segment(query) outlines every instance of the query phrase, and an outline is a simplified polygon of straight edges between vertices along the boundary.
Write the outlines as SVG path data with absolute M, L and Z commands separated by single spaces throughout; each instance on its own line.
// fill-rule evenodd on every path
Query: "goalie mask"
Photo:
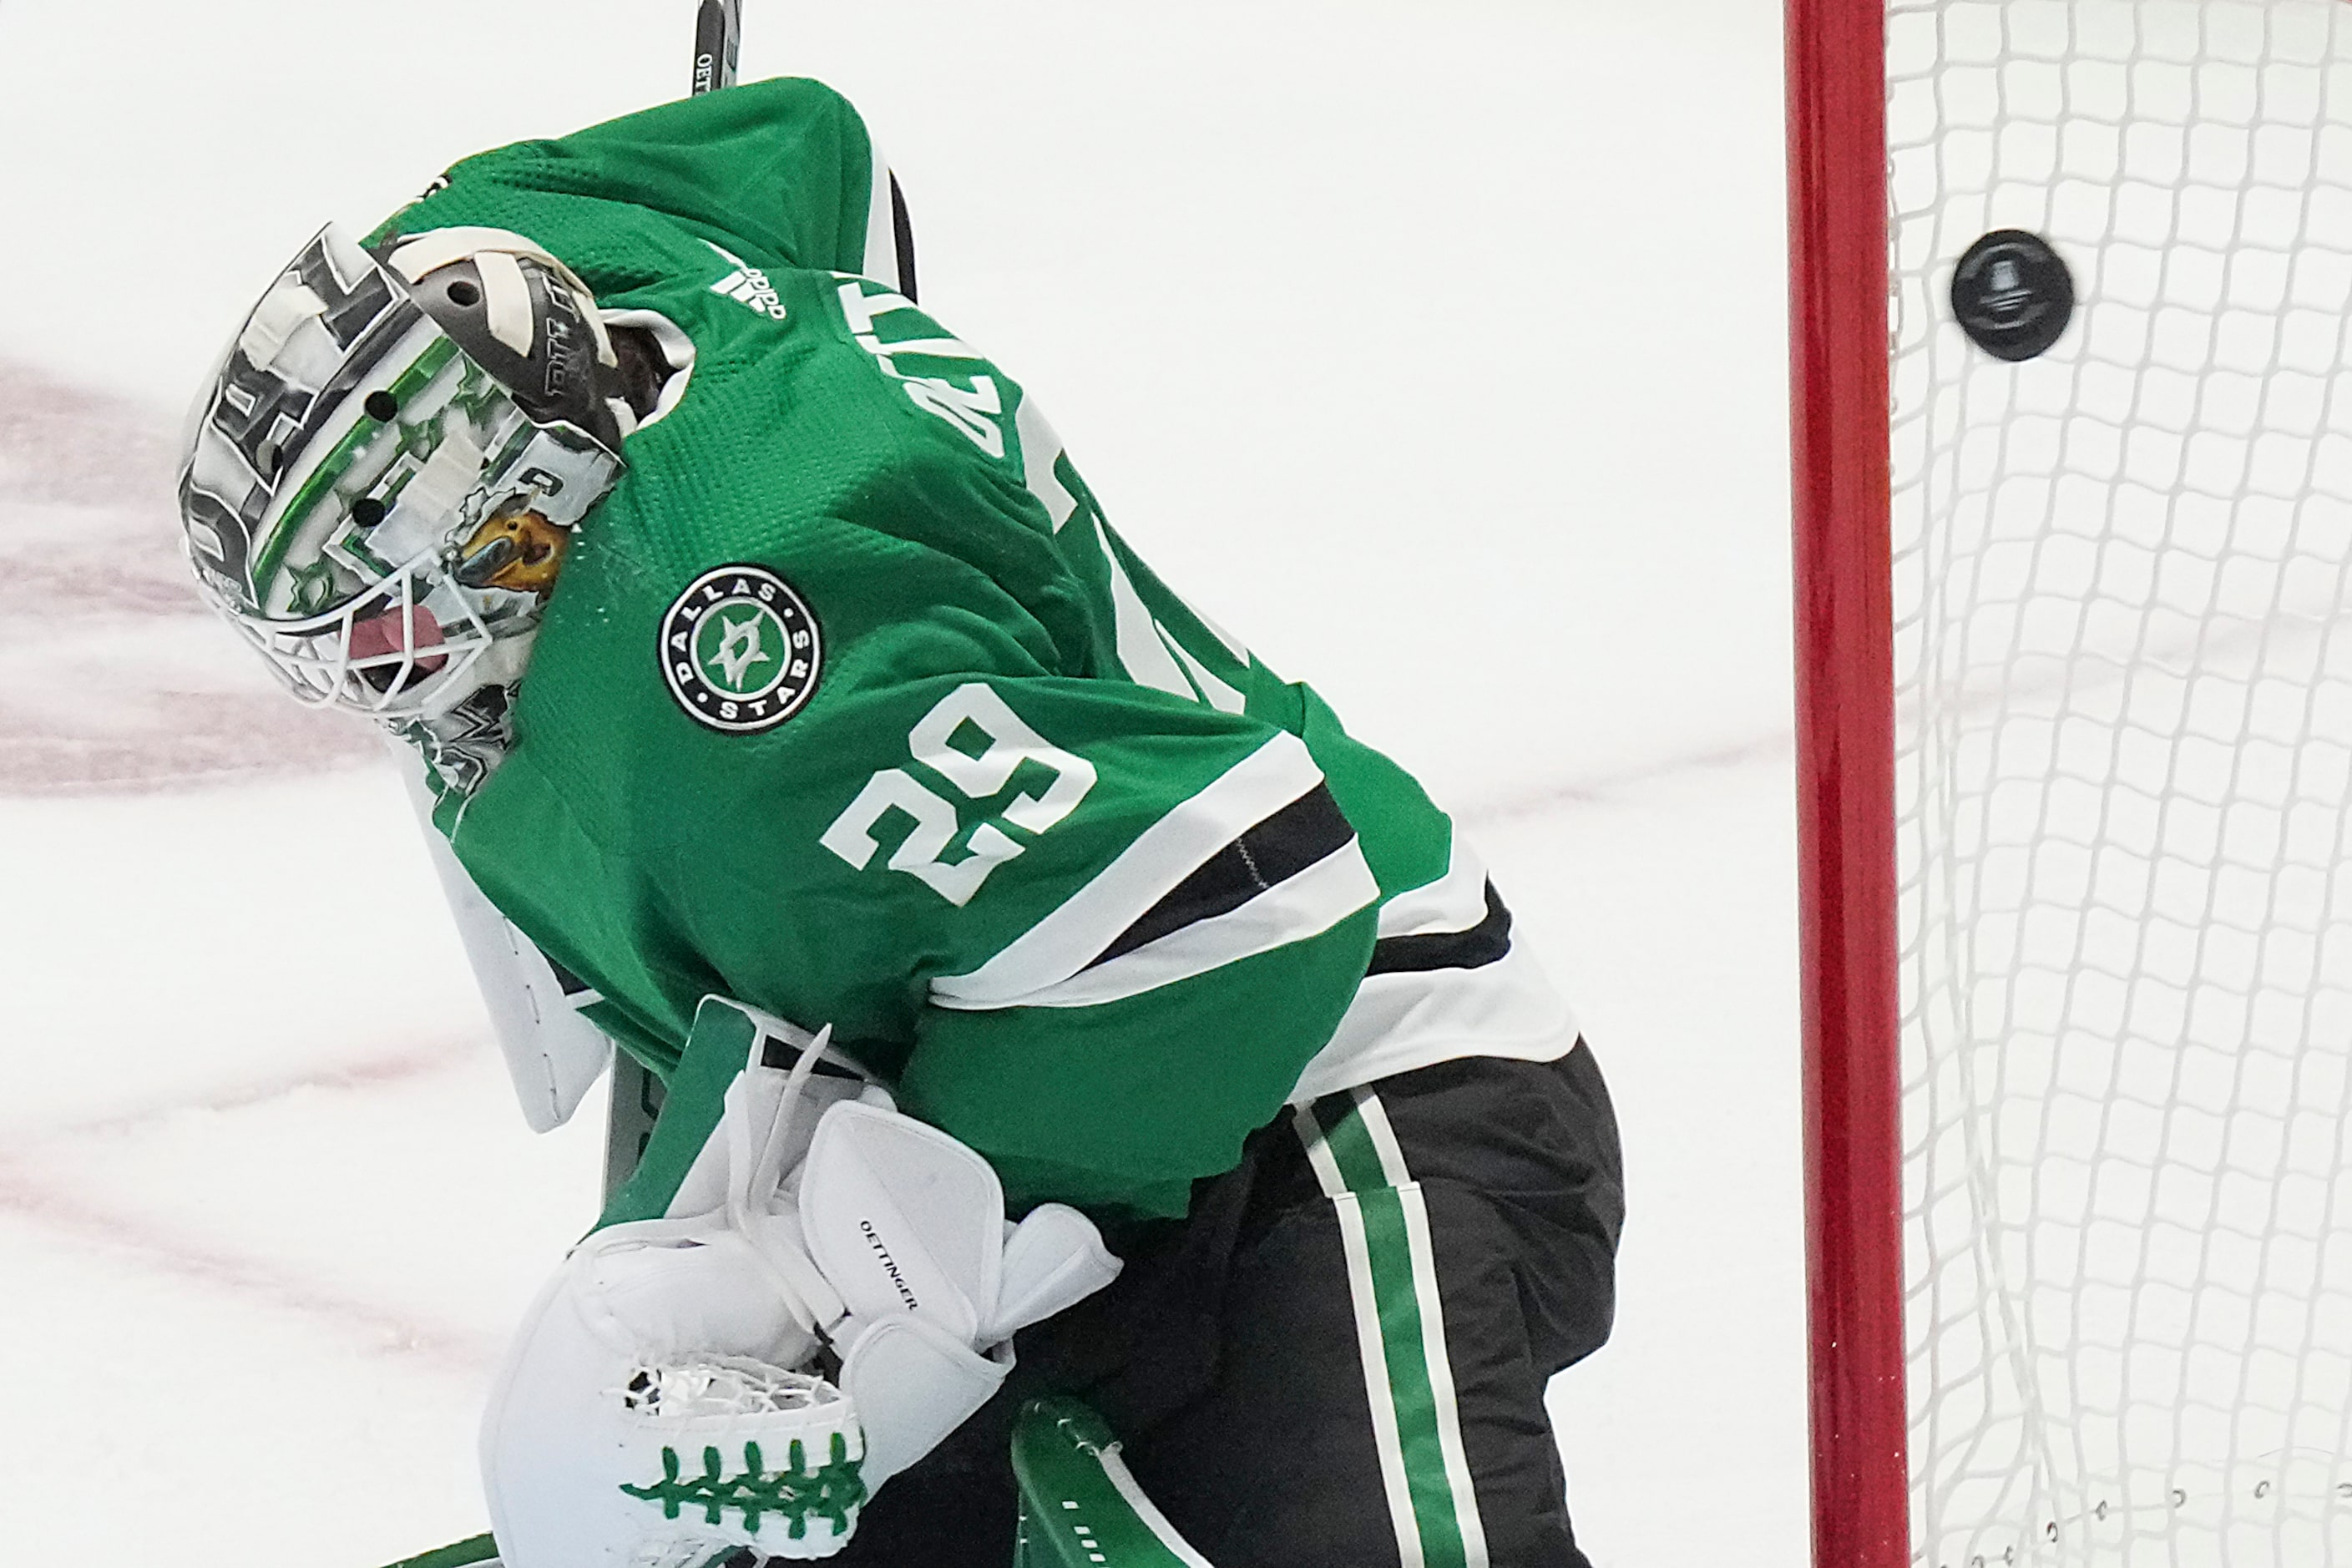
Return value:
M 438 719 L 469 699 L 499 696 L 520 672 L 573 529 L 619 479 L 619 437 L 634 426 L 610 341 L 588 288 L 560 260 L 519 235 L 484 228 L 447 228 L 391 242 L 374 258 L 331 226 L 302 248 L 253 310 L 192 414 L 179 489 L 187 550 L 202 588 L 300 697 L 397 723 Z

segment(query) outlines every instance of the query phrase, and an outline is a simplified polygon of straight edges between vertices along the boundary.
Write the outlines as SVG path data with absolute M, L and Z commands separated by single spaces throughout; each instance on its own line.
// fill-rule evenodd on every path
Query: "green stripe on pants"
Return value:
M 1415 1249 L 1427 1247 L 1426 1214 L 1418 1183 L 1391 1184 L 1365 1115 L 1351 1097 L 1333 1096 L 1318 1102 L 1300 1129 L 1339 1217 L 1361 1327 L 1369 1306 L 1373 1328 L 1362 1347 L 1367 1378 L 1379 1378 L 1386 1386 L 1418 1553 L 1399 1542 L 1404 1559 L 1436 1568 L 1483 1568 L 1483 1531 L 1458 1512 L 1455 1478 L 1449 1475 L 1442 1424 L 1455 1423 L 1450 1372 L 1430 1366 L 1430 1354 L 1444 1355 L 1442 1309 L 1425 1282 L 1433 1287 L 1433 1258 L 1415 1260 Z M 1381 1400 L 1372 1400 L 1376 1424 L 1384 1425 Z M 1465 1486 L 1457 1500 L 1475 1510 Z

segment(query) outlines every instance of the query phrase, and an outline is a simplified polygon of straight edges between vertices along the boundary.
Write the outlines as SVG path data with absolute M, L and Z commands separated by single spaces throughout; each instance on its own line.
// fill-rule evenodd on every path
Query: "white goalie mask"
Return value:
M 191 415 L 179 487 L 187 552 L 203 590 L 300 698 L 396 722 L 436 716 L 487 685 L 516 679 L 574 528 L 619 479 L 618 437 L 635 425 L 625 402 L 605 395 L 615 356 L 589 289 L 562 262 L 520 236 L 488 229 L 443 229 L 394 242 L 382 263 L 331 226 L 302 247 L 248 316 Z

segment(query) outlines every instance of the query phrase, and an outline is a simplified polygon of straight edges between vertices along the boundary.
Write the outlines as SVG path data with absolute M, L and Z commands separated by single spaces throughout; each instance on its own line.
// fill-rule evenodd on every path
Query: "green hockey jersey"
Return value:
M 627 472 L 572 542 L 510 710 L 473 715 L 499 742 L 470 754 L 451 725 L 418 730 L 453 850 L 489 900 L 598 997 L 589 1016 L 667 1079 L 705 994 L 737 998 L 835 1037 L 897 1089 L 902 1106 L 984 1152 L 1016 1205 L 1059 1198 L 1111 1216 L 1181 1215 L 1193 1179 L 1231 1167 L 1244 1136 L 1290 1101 L 1456 1056 L 1558 1056 L 1574 1031 L 1449 820 L 1401 768 L 1352 737 L 1310 689 L 1284 681 L 1160 581 L 1120 538 L 1025 389 L 913 302 L 886 173 L 854 110 L 817 83 L 785 79 L 732 89 L 465 161 L 377 237 L 467 225 L 520 231 L 575 268 L 613 321 L 656 331 L 674 368 L 656 413 L 625 440 Z

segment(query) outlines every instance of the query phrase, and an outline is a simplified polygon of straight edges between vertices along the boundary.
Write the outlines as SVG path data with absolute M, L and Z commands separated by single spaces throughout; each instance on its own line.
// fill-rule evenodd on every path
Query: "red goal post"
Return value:
M 1814 1546 L 1820 1568 L 1902 1568 L 1907 1559 L 1902 1291 L 1888 441 L 1889 352 L 1883 0 L 1787 0 L 1790 325 L 1801 944 Z
M 1814 1542 L 1820 1568 L 2352 1568 L 2352 7 L 2338 0 L 1787 0 L 1801 896 Z

